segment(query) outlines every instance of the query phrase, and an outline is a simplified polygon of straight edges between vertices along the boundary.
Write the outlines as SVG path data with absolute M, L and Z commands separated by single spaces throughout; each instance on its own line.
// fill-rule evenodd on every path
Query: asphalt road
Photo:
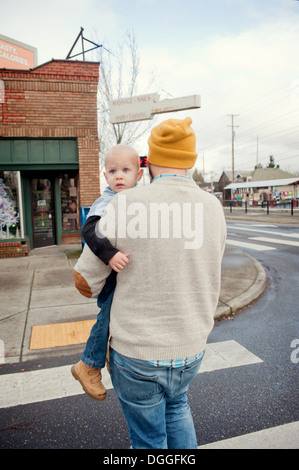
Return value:
M 233 340 L 258 357 L 263 362 L 200 373 L 190 387 L 189 400 L 192 410 L 198 437 L 199 445 L 210 443 L 299 420 L 298 362 L 299 356 L 291 345 L 294 340 L 299 338 L 298 322 L 299 318 L 298 292 L 299 280 L 299 226 L 267 226 L 245 222 L 228 221 L 228 242 L 246 251 L 264 266 L 268 277 L 268 286 L 265 292 L 254 304 L 228 319 L 217 323 L 210 336 L 209 344 Z M 93 401 L 84 394 L 1 409 L 0 418 L 0 449 L 128 449 L 130 445 L 125 422 L 115 392 L 111 389 L 106 400 L 100 403 Z M 50 358 L 31 361 L 29 367 L 33 370 L 52 368 L 73 363 L 78 360 L 78 356 L 65 356 L 60 358 Z M 22 364 L 5 365 L 1 373 L 8 374 L 21 371 Z
M 299 308 L 298 301 L 299 271 L 299 227 L 256 224 L 245 222 L 239 223 L 228 221 L 228 239 L 240 246 L 262 264 L 266 271 L 268 279 L 268 287 L 260 299 L 230 320 L 222 321 L 212 332 L 209 341 L 221 341 L 232 338 L 262 359 L 262 363 L 239 368 L 216 371 L 210 374 L 205 374 L 195 384 L 195 395 L 200 393 L 200 411 L 195 415 L 201 443 L 216 441 L 298 420 L 299 410 L 298 364 L 292 362 L 291 357 L 293 340 L 299 337 Z M 204 411 L 206 426 L 202 426 L 200 418 L 203 409 Z M 252 244 L 259 245 L 259 249 L 251 249 Z M 284 244 L 289 243 L 298 243 L 298 246 Z

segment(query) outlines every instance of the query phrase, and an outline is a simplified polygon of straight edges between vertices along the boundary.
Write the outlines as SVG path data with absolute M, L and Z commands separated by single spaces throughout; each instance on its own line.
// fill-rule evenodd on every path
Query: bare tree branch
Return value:
M 107 47 L 113 54 L 109 54 L 106 48 L 99 48 L 97 52 L 100 63 L 100 74 L 98 94 L 99 129 L 100 151 L 100 167 L 103 166 L 104 157 L 108 149 L 117 144 L 122 143 L 133 145 L 141 137 L 152 127 L 154 121 L 138 121 L 129 123 L 111 124 L 109 121 L 109 102 L 116 99 L 134 96 L 138 95 L 138 84 L 142 77 L 140 75 L 140 58 L 136 38 L 134 32 L 128 31 L 124 36 L 122 42 L 114 49 Z M 143 85 L 143 89 L 142 93 L 149 93 L 149 89 L 153 86 L 155 79 L 153 74 L 147 81 L 147 85 Z

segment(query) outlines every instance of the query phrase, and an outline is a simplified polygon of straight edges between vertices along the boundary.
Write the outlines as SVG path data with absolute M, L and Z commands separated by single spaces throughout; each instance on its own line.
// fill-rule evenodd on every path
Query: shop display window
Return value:
M 0 239 L 18 239 L 22 237 L 20 206 L 20 175 L 19 171 L 0 171 Z
M 65 174 L 61 174 L 59 177 L 61 196 L 62 223 L 62 232 L 80 230 L 80 223 L 79 200 L 79 177 L 78 173 L 67 173 Z

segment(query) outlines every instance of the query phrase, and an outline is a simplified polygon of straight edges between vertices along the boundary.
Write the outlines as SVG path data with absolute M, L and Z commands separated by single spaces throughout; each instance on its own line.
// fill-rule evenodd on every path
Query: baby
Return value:
M 136 182 L 141 179 L 143 171 L 140 167 L 138 154 L 132 147 L 120 144 L 114 147 L 107 152 L 105 160 L 105 170 L 104 175 L 109 186 L 105 190 L 102 196 L 95 201 L 90 210 L 85 224 L 82 230 L 82 234 L 86 243 L 93 253 L 113 270 L 107 280 L 105 286 L 99 295 L 97 303 L 101 309 L 88 339 L 80 361 L 71 368 L 72 375 L 78 380 L 87 394 L 94 399 L 100 401 L 105 399 L 107 391 L 101 381 L 102 377 L 101 370 L 105 365 L 109 333 L 110 308 L 116 283 L 116 275 L 125 267 L 129 260 L 129 253 L 124 254 L 111 245 L 108 239 L 96 236 L 96 226 L 110 201 L 117 193 L 134 187 Z

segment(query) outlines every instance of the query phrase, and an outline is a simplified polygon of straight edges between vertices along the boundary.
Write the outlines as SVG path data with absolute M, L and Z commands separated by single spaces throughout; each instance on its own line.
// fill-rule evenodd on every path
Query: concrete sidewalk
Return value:
M 37 349 L 30 348 L 32 329 L 38 325 L 68 324 L 70 322 L 79 322 L 95 319 L 98 312 L 98 308 L 94 299 L 88 299 L 79 294 L 74 286 L 72 270 L 80 253 L 81 245 L 61 245 L 32 250 L 28 257 L 0 259 L 0 283 L 1 305 L 0 310 L 1 332 L 0 338 L 3 342 L 5 351 L 5 363 L 11 363 L 29 360 L 41 356 L 73 354 L 83 348 L 83 344 L 63 345 L 54 348 L 44 347 Z M 266 276 L 264 270 L 258 262 L 236 247 L 226 247 L 225 253 L 222 265 L 222 276 L 220 300 L 215 316 L 228 315 L 245 306 L 261 295 L 266 285 Z
M 243 221 L 247 221 L 257 223 L 281 224 L 286 225 L 299 225 L 299 209 L 295 207 L 291 216 L 291 210 L 289 209 L 270 208 L 268 215 L 266 208 L 257 208 L 249 207 L 246 214 L 244 207 L 233 207 L 231 212 L 229 207 L 224 207 L 224 213 L 227 220 Z

